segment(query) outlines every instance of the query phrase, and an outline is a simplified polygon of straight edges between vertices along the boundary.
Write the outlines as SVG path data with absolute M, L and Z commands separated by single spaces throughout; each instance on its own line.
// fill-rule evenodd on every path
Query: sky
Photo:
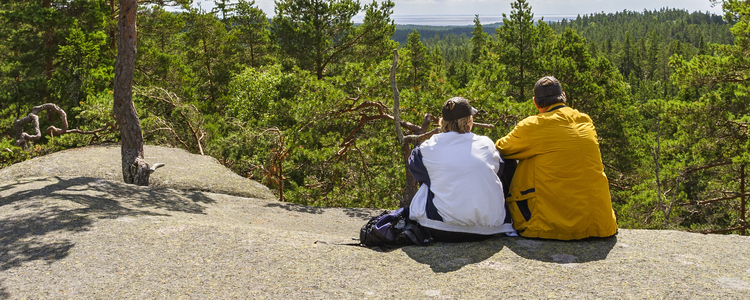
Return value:
M 419 21 L 429 25 L 441 18 L 446 25 L 472 25 L 473 16 L 479 13 L 482 24 L 487 24 L 502 21 L 501 15 L 510 13 L 512 0 L 393 0 L 395 5 L 392 17 L 398 24 L 414 24 Z M 713 7 L 710 0 L 630 0 L 626 1 L 612 0 L 528 0 L 535 17 L 543 17 L 547 20 L 601 12 L 611 13 L 626 10 L 634 11 L 653 10 L 666 7 L 684 9 L 691 11 L 709 11 L 716 14 L 721 14 L 721 8 L 720 4 Z M 274 16 L 274 0 L 255 0 L 256 5 L 270 17 Z M 194 5 L 209 10 L 214 7 L 212 0 L 194 0 Z M 373 0 L 359 0 L 362 5 L 369 3 Z M 449 16 L 469 16 L 462 18 Z M 355 16 L 355 22 L 359 19 Z M 359 16 L 360 21 L 363 16 Z

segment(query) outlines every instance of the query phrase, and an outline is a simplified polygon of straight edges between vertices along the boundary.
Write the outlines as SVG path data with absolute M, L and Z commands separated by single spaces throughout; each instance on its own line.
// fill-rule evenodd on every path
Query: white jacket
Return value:
M 485 136 L 468 133 L 447 132 L 435 135 L 414 149 L 409 159 L 410 168 L 415 179 L 423 184 L 411 201 L 409 216 L 423 226 L 445 231 L 470 233 L 486 235 L 514 232 L 510 218 L 506 211 L 503 187 L 497 174 L 502 172 L 503 162 L 492 140 Z

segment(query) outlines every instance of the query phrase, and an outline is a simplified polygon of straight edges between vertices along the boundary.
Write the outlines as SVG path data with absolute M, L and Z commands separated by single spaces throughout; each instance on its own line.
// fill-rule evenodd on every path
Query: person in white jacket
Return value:
M 454 97 L 444 102 L 440 124 L 443 133 L 436 134 L 413 150 L 409 159 L 409 165 L 413 176 L 421 185 L 409 207 L 409 217 L 427 229 L 435 241 L 444 242 L 458 242 L 482 240 L 500 233 L 514 234 L 510 216 L 505 206 L 504 189 L 499 176 L 503 174 L 504 163 L 491 138 L 472 133 L 473 116 L 478 111 L 470 105 L 467 99 L 460 97 Z

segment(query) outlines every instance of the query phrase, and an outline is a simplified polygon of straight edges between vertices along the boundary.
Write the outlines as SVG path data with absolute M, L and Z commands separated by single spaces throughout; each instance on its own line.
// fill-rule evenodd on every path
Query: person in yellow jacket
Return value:
M 558 80 L 548 75 L 536 82 L 534 89 L 534 102 L 540 113 L 524 119 L 507 135 L 496 142 L 496 146 L 504 160 L 519 160 L 510 184 L 510 195 L 506 197 L 515 228 L 522 237 L 564 240 L 573 240 L 594 237 L 608 237 L 617 234 L 617 222 L 612 207 L 607 178 L 604 172 L 597 136 L 592 120 L 589 116 L 565 105 L 566 98 Z

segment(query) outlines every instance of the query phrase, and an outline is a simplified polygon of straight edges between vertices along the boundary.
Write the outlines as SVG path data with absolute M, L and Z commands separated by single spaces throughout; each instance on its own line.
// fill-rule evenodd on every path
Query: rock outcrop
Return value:
M 159 185 L 148 187 L 128 186 L 103 170 L 83 174 L 52 167 L 62 165 L 48 156 L 0 171 L 0 253 L 0 298 L 159 298 L 229 299 L 234 298 L 380 298 L 484 298 L 555 298 L 576 299 L 647 298 L 750 299 L 750 237 L 733 235 L 705 235 L 674 231 L 622 230 L 613 238 L 571 242 L 535 240 L 513 237 L 499 237 L 476 243 L 448 244 L 437 243 L 426 247 L 410 246 L 397 249 L 370 249 L 353 245 L 360 227 L 379 210 L 343 208 L 318 208 L 279 202 L 269 197 L 242 197 L 211 189 L 209 184 L 197 189 L 180 189 L 196 182 L 187 174 L 163 179 Z M 55 154 L 63 160 L 79 155 L 81 169 L 96 169 L 105 162 L 86 159 L 88 151 L 110 151 L 96 146 Z M 190 153 L 187 158 L 174 157 L 173 167 L 196 161 Z M 162 151 L 148 146 L 147 155 Z M 115 159 L 112 170 L 119 170 Z M 157 157 L 149 161 L 166 162 Z

